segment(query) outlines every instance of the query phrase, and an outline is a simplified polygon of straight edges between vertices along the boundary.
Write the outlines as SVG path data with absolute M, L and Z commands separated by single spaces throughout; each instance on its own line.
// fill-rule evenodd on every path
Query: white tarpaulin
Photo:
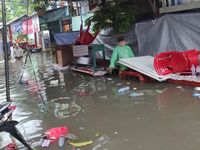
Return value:
M 139 55 L 142 56 L 149 55 L 153 56 L 160 52 L 169 51 L 181 51 L 195 49 L 200 49 L 200 13 L 198 12 L 196 13 L 191 13 L 171 14 L 167 14 L 161 17 L 160 17 L 153 21 L 149 21 L 140 23 L 137 23 L 135 29 L 138 41 L 139 47 Z
M 141 73 L 154 79 L 160 81 L 160 82 L 165 81 L 171 77 L 171 75 L 167 75 L 163 76 L 158 75 L 154 69 L 153 65 L 154 59 L 154 57 L 150 56 L 141 56 L 143 57 L 139 57 L 125 58 L 121 59 L 117 62 L 123 65 L 128 67 L 129 68 Z

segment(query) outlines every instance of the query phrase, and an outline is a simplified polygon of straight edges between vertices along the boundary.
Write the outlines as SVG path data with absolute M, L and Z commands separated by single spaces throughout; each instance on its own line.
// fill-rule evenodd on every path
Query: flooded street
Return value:
M 11 95 L 13 102 L 17 107 L 13 114 L 13 120 L 19 121 L 18 128 L 24 136 L 28 143 L 34 148 L 38 150 L 48 149 L 49 150 L 57 150 L 62 149 L 69 150 L 73 149 L 66 143 L 65 148 L 59 148 L 57 143 L 52 144 L 47 148 L 41 148 L 41 138 L 44 132 L 49 129 L 54 127 L 65 126 L 69 127 L 69 132 L 78 136 L 80 141 L 85 141 L 92 140 L 93 144 L 84 147 L 76 148 L 74 150 L 168 150 L 198 150 L 200 141 L 200 99 L 192 97 L 194 91 L 194 87 L 182 87 L 178 85 L 174 85 L 165 83 L 140 83 L 136 80 L 132 79 L 128 79 L 112 78 L 107 76 L 103 77 L 92 77 L 87 75 L 69 71 L 59 72 L 53 70 L 52 65 L 54 60 L 53 56 L 47 53 L 32 54 L 33 65 L 38 79 L 36 81 L 34 77 L 32 66 L 29 60 L 26 67 L 23 78 L 28 84 L 18 84 L 23 62 L 11 62 L 10 69 L 10 79 Z M 0 63 L 0 101 L 6 101 L 4 74 L 4 63 Z M 0 133 L 0 148 L 11 142 L 10 136 L 5 133 Z M 129 86 L 131 90 L 127 93 L 119 94 L 117 92 L 118 88 Z M 134 92 L 144 93 L 139 96 L 131 97 L 130 94 Z M 19 149 L 24 149 L 20 143 L 18 143 Z M 40 91 L 38 95 L 37 81 L 38 82 Z

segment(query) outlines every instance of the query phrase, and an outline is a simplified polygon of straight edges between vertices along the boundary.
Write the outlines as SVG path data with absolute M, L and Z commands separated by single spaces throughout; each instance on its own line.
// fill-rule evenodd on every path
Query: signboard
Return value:
M 39 31 L 39 20 L 38 16 L 33 16 L 33 17 L 22 21 L 22 33 L 25 34 L 30 34 L 35 33 Z
M 42 45 L 42 49 L 45 51 L 51 48 L 50 37 L 50 35 L 49 30 L 47 30 L 39 32 L 39 40 L 38 38 L 39 42 L 38 40 L 39 46 L 40 48 Z
M 38 16 L 34 16 L 32 19 L 33 32 L 35 33 L 40 31 L 39 18 Z
M 29 34 L 33 33 L 32 20 L 31 18 L 23 21 L 22 22 L 22 33 L 25 34 Z
M 20 34 L 22 29 L 22 25 L 21 21 L 19 22 L 17 22 L 11 25 L 11 31 L 12 33 L 16 33 Z

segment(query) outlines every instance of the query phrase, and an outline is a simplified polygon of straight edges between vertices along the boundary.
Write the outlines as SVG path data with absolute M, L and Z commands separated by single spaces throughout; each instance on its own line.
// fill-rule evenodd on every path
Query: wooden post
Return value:
M 9 78 L 9 65 L 8 58 L 9 60 L 8 51 L 7 35 L 6 19 L 6 13 L 5 4 L 5 0 L 3 0 L 1 1 L 2 7 L 2 13 L 3 29 L 3 48 L 4 52 L 5 64 L 5 75 L 6 91 L 6 99 L 9 103 L 11 101 L 10 97 L 10 93 Z

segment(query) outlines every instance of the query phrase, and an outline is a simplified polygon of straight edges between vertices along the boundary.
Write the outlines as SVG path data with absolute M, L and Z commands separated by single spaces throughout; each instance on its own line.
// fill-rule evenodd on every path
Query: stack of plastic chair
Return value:
M 200 59 L 199 61 L 200 55 L 200 51 L 193 49 L 195 50 L 191 50 L 180 52 L 173 51 L 171 52 L 165 52 L 161 53 L 156 56 L 155 55 L 154 62 L 154 68 L 159 75 L 165 75 L 173 73 L 181 73 L 191 71 L 191 69 L 192 65 L 197 66 L 200 64 Z
M 86 30 L 84 32 L 83 27 L 83 26 L 81 23 L 80 32 L 79 30 L 80 34 L 78 38 L 75 43 L 77 45 L 88 45 L 92 43 L 95 39 L 99 33 L 100 32 L 96 32 L 93 36 L 89 31 L 91 24 L 91 22 L 89 22 L 89 23 Z

